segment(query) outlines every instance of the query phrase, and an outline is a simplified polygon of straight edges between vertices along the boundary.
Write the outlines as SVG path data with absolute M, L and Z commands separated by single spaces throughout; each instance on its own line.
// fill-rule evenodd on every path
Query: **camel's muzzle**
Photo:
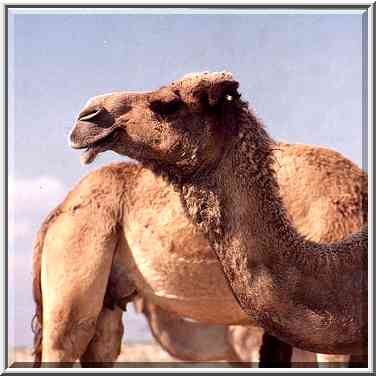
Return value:
M 107 150 L 107 146 L 110 140 L 112 134 L 116 128 L 114 120 L 111 114 L 103 108 L 95 108 L 93 109 L 84 109 L 79 116 L 74 126 L 69 135 L 69 139 L 68 141 L 71 148 L 76 149 L 86 149 L 80 158 L 82 164 L 86 164 L 91 163 L 99 152 Z

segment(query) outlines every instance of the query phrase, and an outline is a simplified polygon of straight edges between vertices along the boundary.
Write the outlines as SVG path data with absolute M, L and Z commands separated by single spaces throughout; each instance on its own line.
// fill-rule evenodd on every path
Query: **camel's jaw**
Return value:
M 115 140 L 115 127 L 103 133 L 99 136 L 95 137 L 90 137 L 82 142 L 74 142 L 72 136 L 73 130 L 69 138 L 69 144 L 71 148 L 76 149 L 85 149 L 80 157 L 80 161 L 83 165 L 92 163 L 95 159 L 99 153 L 104 152 L 110 150 Z

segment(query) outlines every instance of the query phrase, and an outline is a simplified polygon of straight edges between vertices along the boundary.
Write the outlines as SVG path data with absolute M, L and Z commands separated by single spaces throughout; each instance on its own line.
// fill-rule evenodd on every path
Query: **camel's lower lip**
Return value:
M 94 142 L 91 144 L 84 146 L 86 147 L 80 147 L 76 149 L 85 149 L 85 150 L 80 157 L 80 161 L 83 165 L 92 163 L 100 152 L 107 150 L 106 145 L 107 147 L 108 143 L 111 139 L 113 132 L 112 132 L 107 135 Z
M 80 163 L 83 165 L 89 164 L 94 161 L 99 152 L 98 150 L 98 153 L 95 147 L 89 147 L 81 154 L 80 159 Z

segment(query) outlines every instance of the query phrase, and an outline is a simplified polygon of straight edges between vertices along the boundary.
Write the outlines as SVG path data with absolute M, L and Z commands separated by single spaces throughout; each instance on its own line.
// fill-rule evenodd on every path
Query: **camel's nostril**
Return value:
M 111 127 L 114 123 L 114 119 L 112 114 L 102 107 L 96 107 L 89 109 L 83 110 L 81 114 L 78 117 L 77 122 L 77 126 L 80 126 L 80 122 L 85 129 L 89 127 L 90 128 L 107 128 Z
M 79 116 L 78 120 L 83 121 L 87 121 L 92 120 L 100 114 L 102 113 L 103 109 L 101 108 L 96 108 L 98 109 L 94 109 Z

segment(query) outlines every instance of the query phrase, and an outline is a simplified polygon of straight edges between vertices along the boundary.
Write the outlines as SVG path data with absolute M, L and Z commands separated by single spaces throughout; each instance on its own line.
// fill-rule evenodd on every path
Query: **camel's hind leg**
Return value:
M 112 310 L 104 307 L 101 312 L 97 321 L 95 334 L 88 346 L 85 352 L 80 359 L 82 367 L 112 367 L 117 358 L 120 353 L 123 334 L 124 330 L 122 320 L 122 310 L 118 307 L 116 307 Z
M 69 366 L 83 354 L 94 334 L 98 317 L 102 309 L 105 292 L 109 277 L 112 260 L 117 241 L 116 227 L 111 217 L 103 218 L 104 214 L 92 211 L 90 206 L 83 206 L 60 212 L 58 216 L 50 226 L 46 235 L 42 255 L 41 280 L 43 307 L 43 323 L 42 360 L 43 364 L 48 366 L 51 362 Z

